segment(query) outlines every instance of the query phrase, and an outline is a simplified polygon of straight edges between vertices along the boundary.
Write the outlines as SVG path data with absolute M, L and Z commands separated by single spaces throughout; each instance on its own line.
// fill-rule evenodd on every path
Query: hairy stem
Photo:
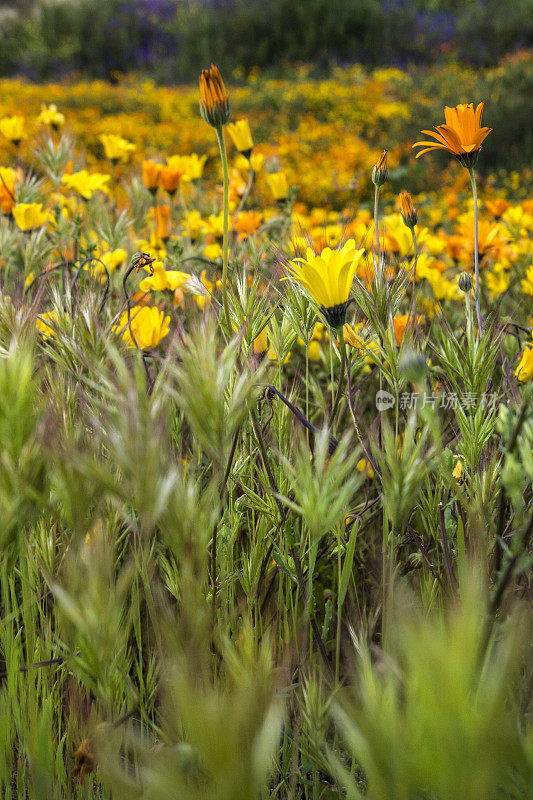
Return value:
M 333 426 L 344 384 L 344 382 L 346 371 L 346 350 L 343 327 L 341 326 L 339 331 L 340 347 L 340 354 L 341 362 L 339 380 L 336 394 L 332 410 L 332 415 L 331 420 Z
M 482 321 L 480 303 L 480 291 L 479 268 L 478 235 L 478 206 L 477 187 L 474 169 L 472 166 L 469 171 L 471 181 L 474 204 L 474 264 L 475 286 L 475 295 L 476 309 L 479 337 L 482 333 Z
M 379 186 L 375 185 L 374 202 L 374 218 L 376 241 L 376 246 L 378 258 L 378 262 L 380 261 L 381 255 L 379 229 L 378 219 L 379 215 Z
M 227 155 L 222 127 L 220 126 L 215 129 L 221 158 L 223 174 L 223 261 L 222 284 L 223 306 L 228 329 L 231 331 L 231 321 L 228 302 L 227 287 L 227 279 L 229 255 L 229 179 Z

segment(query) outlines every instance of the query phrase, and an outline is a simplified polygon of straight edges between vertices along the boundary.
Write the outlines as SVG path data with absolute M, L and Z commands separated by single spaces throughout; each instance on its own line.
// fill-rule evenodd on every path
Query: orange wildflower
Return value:
M 20 178 L 20 173 L 12 169 L 0 167 L 0 210 L 3 214 L 10 215 L 16 203 L 15 181 Z
M 240 213 L 235 224 L 234 229 L 239 234 L 238 238 L 240 241 L 246 239 L 257 231 L 261 225 L 262 217 L 262 213 L 255 211 L 245 211 Z
M 509 202 L 503 198 L 498 198 L 494 201 L 486 200 L 485 203 L 488 210 L 496 219 L 500 219 L 509 207 Z
M 161 171 L 162 171 L 162 165 L 156 163 L 152 158 L 148 160 L 144 160 L 142 164 L 142 173 L 144 185 L 154 194 L 157 190 L 159 184 Z
M 463 237 L 458 235 L 449 235 L 446 240 L 446 249 L 448 254 L 452 259 L 457 264 L 461 259 L 465 242 Z
M 446 123 L 435 127 L 436 133 L 429 130 L 422 130 L 422 133 L 432 137 L 436 141 L 422 141 L 415 143 L 412 147 L 424 147 L 416 154 L 417 158 L 421 155 L 432 150 L 442 149 L 455 156 L 463 166 L 470 168 L 474 166 L 480 149 L 483 142 L 492 129 L 485 127 L 481 128 L 481 120 L 484 104 L 482 101 L 474 111 L 473 103 L 460 104 L 454 108 L 445 107 L 445 117 Z
M 170 196 L 174 195 L 178 188 L 182 177 L 184 174 L 184 170 L 170 166 L 162 166 L 160 173 L 160 180 L 163 188 Z
M 478 252 L 480 259 L 489 254 L 497 256 L 508 242 L 508 238 L 500 236 L 502 229 L 500 223 L 494 223 L 488 220 L 480 220 L 478 227 Z M 469 218 L 461 223 L 460 232 L 465 238 L 466 249 L 472 254 L 473 246 L 472 242 L 474 229 L 474 218 Z

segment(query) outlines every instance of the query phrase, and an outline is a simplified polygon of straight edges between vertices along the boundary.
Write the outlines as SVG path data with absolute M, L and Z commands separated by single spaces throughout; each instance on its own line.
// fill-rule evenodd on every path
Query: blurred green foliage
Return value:
M 112 75 L 116 71 L 148 70 L 161 80 L 188 79 L 213 59 L 226 70 L 277 67 L 296 62 L 309 61 L 324 69 L 335 63 L 359 61 L 370 64 L 428 63 L 452 56 L 479 65 L 489 65 L 511 50 L 530 46 L 533 39 L 533 0 L 446 2 L 442 0 L 386 0 L 308 0 L 299 4 L 289 0 L 118 0 L 27 0 L 23 4 L 17 0 L 0 6 L 0 74 L 25 73 L 37 80 L 78 69 L 96 77 Z

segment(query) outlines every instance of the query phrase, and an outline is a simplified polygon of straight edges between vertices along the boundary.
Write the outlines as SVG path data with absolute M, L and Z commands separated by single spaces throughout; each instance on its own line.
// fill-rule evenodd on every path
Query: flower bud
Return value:
M 229 101 L 219 69 L 216 65 L 211 64 L 211 67 L 203 70 L 200 75 L 200 106 L 201 114 L 205 122 L 215 128 L 222 128 L 229 120 L 230 113 L 229 108 Z
M 407 191 L 401 191 L 399 195 L 399 202 L 400 212 L 405 225 L 412 230 L 416 225 L 418 220 L 417 216 L 417 212 L 414 207 L 412 199 L 410 195 Z
M 372 181 L 376 187 L 380 187 L 386 182 L 388 174 L 387 157 L 387 150 L 383 150 L 378 160 L 373 168 L 372 175 Z
M 473 282 L 471 277 L 468 273 L 464 272 L 459 276 L 458 284 L 460 289 L 466 294 L 467 294 L 472 290 L 473 286 Z

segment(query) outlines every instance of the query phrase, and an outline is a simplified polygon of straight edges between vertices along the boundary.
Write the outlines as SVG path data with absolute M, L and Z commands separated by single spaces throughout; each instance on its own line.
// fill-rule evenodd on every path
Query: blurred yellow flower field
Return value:
M 400 215 L 403 200 L 391 193 L 391 182 L 425 187 L 413 194 L 418 211 L 416 282 L 427 301 L 462 303 L 456 278 L 473 261 L 474 217 L 465 174 L 459 165 L 442 166 L 438 190 L 431 184 L 436 174 L 434 165 L 425 168 L 426 184 L 414 167 L 411 146 L 417 130 L 408 101 L 412 77 L 396 69 L 379 69 L 368 75 L 355 66 L 323 81 L 307 80 L 304 68 L 295 81 L 259 80 L 230 90 L 232 109 L 238 109 L 228 130 L 230 227 L 236 243 L 249 241 L 262 248 L 281 232 L 287 240 L 290 255 L 297 256 L 311 246 L 316 253 L 349 241 L 369 254 L 377 242 L 372 216 L 368 177 L 381 145 L 387 144 L 388 176 L 381 194 L 385 212 L 380 224 L 380 246 L 397 268 L 412 269 L 414 243 Z M 99 82 L 41 86 L 6 80 L 1 83 L 0 103 L 2 182 L 0 187 L 3 215 L 12 216 L 20 230 L 46 229 L 46 239 L 59 245 L 51 249 L 50 267 L 54 254 L 73 254 L 71 245 L 63 240 L 65 230 L 80 215 L 79 256 L 97 255 L 101 265 L 91 269 L 112 272 L 138 248 L 159 259 L 175 253 L 199 267 L 202 258 L 212 265 L 207 272 L 215 273 L 222 254 L 221 174 L 215 144 L 207 126 L 199 124 L 197 88 L 189 87 L 168 88 L 126 79 L 118 87 Z M 499 300 L 527 324 L 533 203 L 529 196 L 531 173 L 502 175 L 483 174 L 478 239 L 481 291 L 492 301 Z M 106 240 L 93 224 L 95 206 L 85 204 L 100 197 L 124 223 Z M 152 278 L 141 282 L 141 290 L 163 291 L 177 282 Z M 175 286 L 177 304 L 182 305 L 187 288 Z M 36 168 L 40 180 L 26 185 Z M 411 140 L 397 139 L 409 131 Z M 143 194 L 143 183 L 153 200 Z

